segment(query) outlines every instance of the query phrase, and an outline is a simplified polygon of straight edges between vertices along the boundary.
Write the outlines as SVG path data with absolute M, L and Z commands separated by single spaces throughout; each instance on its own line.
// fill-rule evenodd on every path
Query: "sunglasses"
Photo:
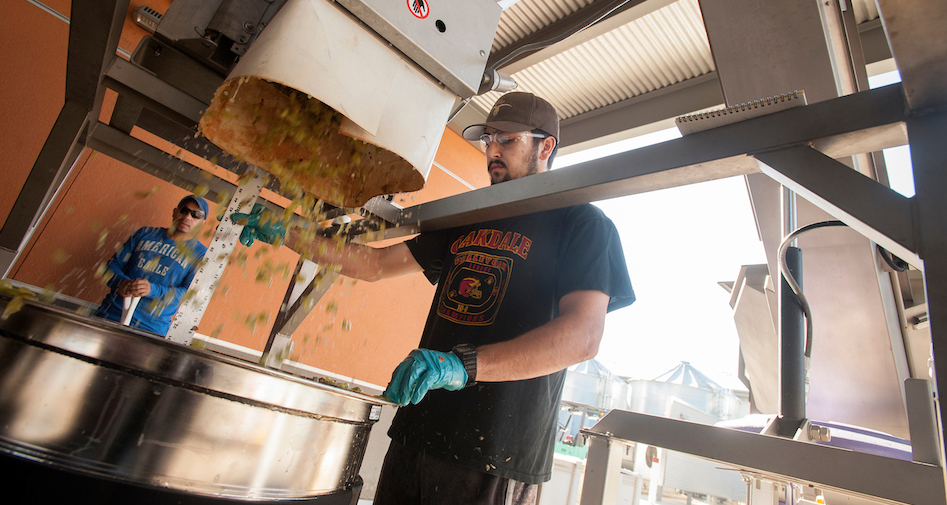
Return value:
M 203 211 L 190 209 L 186 207 L 182 206 L 177 210 L 184 216 L 189 215 L 198 220 L 202 220 L 206 217 Z
M 490 134 L 484 133 L 479 137 L 481 149 L 485 151 L 495 140 L 501 147 L 504 147 L 511 142 L 530 137 L 535 138 L 546 138 L 547 135 L 529 132 L 518 132 L 514 133 L 502 132 L 495 132 L 497 133 Z

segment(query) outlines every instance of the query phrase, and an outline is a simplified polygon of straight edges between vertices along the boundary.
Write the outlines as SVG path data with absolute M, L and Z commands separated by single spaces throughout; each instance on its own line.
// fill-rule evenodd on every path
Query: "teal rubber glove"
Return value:
M 456 391 L 465 387 L 468 377 L 461 360 L 457 355 L 451 352 L 446 353 L 427 349 L 416 349 L 410 353 L 404 361 L 400 363 L 393 373 L 391 381 L 384 395 L 399 405 L 403 406 L 409 403 L 417 404 L 431 389 L 445 389 L 449 391 Z
M 266 243 L 276 245 L 281 245 L 286 232 L 285 227 L 281 220 L 274 214 L 268 210 L 261 204 L 256 203 L 249 214 L 245 213 L 235 213 L 231 216 L 231 220 L 236 223 L 245 225 L 240 235 L 239 239 L 242 244 L 249 247 L 253 244 L 255 240 L 260 240 Z

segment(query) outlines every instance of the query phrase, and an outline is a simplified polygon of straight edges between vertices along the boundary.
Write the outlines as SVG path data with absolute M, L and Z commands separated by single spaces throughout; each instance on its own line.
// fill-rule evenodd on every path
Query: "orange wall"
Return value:
M 41 224 L 10 277 L 39 287 L 51 287 L 68 295 L 98 303 L 108 290 L 94 278 L 93 271 L 138 226 L 167 226 L 172 208 L 187 192 L 104 155 L 88 152 L 80 159 L 45 221 Z M 294 358 L 313 366 L 380 385 L 386 384 L 393 368 L 418 342 L 434 289 L 421 274 L 372 284 L 344 278 L 337 282 L 297 332 Z M 0 218 L 5 220 L 63 103 L 68 25 L 24 0 L 0 1 L 0 16 L 13 21 L 0 37 L 0 55 L 3 59 L 0 110 L 6 120 L 0 127 L 0 148 L 5 154 L 3 164 L 4 184 L 0 185 Z M 257 245 L 249 249 L 238 245 L 234 255 L 244 260 L 231 262 L 197 331 L 262 351 L 298 258 L 291 250 Z M 447 129 L 435 161 L 478 188 L 489 184 L 481 152 Z M 425 189 L 395 199 L 400 205 L 409 206 L 469 190 L 465 186 L 434 166 Z M 145 32 L 131 25 L 128 18 L 121 42 L 122 47 L 131 51 Z M 145 3 L 161 12 L 170 1 L 131 1 L 132 9 Z M 267 262 L 285 273 L 256 278 Z M 44 2 L 68 17 L 68 0 Z M 135 131 L 135 135 L 173 153 L 166 143 L 155 141 L 148 133 Z M 211 218 L 204 227 L 203 240 L 206 244 L 217 223 Z M 210 171 L 216 168 L 185 154 L 186 159 Z M 266 315 L 266 322 L 248 323 L 248 317 Z
M 64 100 L 66 54 L 68 25 L 23 0 L 0 1 L 0 16 L 9 21 L 6 28 L 0 31 L 0 86 L 3 96 L 0 102 L 0 118 L 3 118 L 0 134 L 0 144 L 3 154 L 3 182 L 0 186 L 0 219 L 5 221 L 37 155 L 55 121 Z

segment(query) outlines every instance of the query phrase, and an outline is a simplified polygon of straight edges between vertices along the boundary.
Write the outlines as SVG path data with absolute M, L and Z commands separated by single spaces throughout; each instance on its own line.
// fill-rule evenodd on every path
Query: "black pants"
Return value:
M 484 473 L 417 452 L 392 441 L 384 462 L 374 500 L 374 505 L 535 505 L 538 493 L 538 486 Z

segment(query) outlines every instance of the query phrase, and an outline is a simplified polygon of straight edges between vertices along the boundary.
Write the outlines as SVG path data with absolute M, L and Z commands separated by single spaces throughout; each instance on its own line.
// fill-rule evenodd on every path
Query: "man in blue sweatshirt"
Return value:
M 142 297 L 134 312 L 130 326 L 165 336 L 173 317 L 196 272 L 196 266 L 206 253 L 206 247 L 195 238 L 208 214 L 209 210 L 206 200 L 195 195 L 189 195 L 181 200 L 172 213 L 172 224 L 167 228 L 143 227 L 134 232 L 108 262 L 106 276 L 111 291 L 105 298 L 95 315 L 109 320 L 121 321 L 124 297 Z

